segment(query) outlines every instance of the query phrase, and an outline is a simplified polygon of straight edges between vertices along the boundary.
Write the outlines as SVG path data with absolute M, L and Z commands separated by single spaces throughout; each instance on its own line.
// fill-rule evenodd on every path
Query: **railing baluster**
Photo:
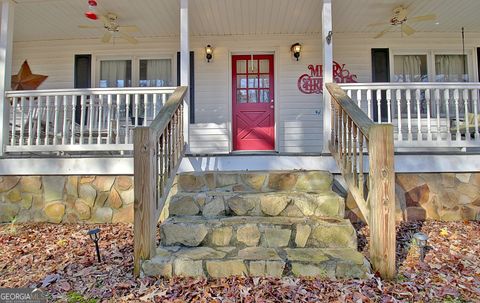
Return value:
M 398 141 L 402 141 L 403 140 L 402 129 L 402 118 L 401 103 L 402 97 L 401 90 L 399 89 L 396 90 L 397 109 L 398 136 Z
M 63 98 L 63 121 L 63 128 L 62 141 L 62 145 L 66 145 L 67 141 L 66 142 L 68 134 L 67 127 L 68 108 L 68 99 L 67 95 L 64 95 Z
M 371 105 L 372 97 L 372 91 L 371 89 L 367 89 L 367 104 L 368 112 L 367 116 L 371 119 L 372 117 L 371 113 L 372 103 Z
M 49 140 L 50 133 L 51 115 L 51 107 L 50 105 L 51 101 L 50 97 L 52 96 L 46 96 L 45 100 L 46 104 L 46 113 L 45 132 L 45 138 L 44 145 L 49 145 L 50 143 L 50 138 Z
M 31 96 L 27 99 L 29 100 L 28 105 L 28 127 L 28 135 L 27 144 L 30 145 L 32 144 L 32 131 L 33 126 L 32 121 L 34 118 L 33 119 L 32 109 L 32 105 L 33 101 Z
M 360 196 L 365 197 L 364 188 L 364 157 L 363 152 L 364 154 L 364 148 L 363 143 L 364 145 L 364 134 L 360 131 L 358 136 L 359 142 L 359 190 Z
M 377 108 L 377 122 L 380 123 L 382 122 L 381 101 L 382 103 L 382 91 L 378 89 L 379 90 L 376 90 Z
M 441 102 L 441 94 L 439 89 L 435 89 L 436 110 L 436 114 L 437 130 L 437 141 L 439 141 L 442 139 L 441 132 L 441 126 L 440 122 L 441 108 L 440 104 Z
M 125 144 L 127 144 L 131 141 L 129 139 L 129 135 L 130 127 L 129 129 L 130 119 L 130 114 L 129 116 L 130 108 L 130 94 L 126 94 L 125 97 L 126 110 L 125 115 L 126 122 L 125 140 Z
M 355 92 L 357 92 L 356 96 L 358 108 L 359 106 L 361 109 L 362 94 L 362 90 L 359 89 Z
M 72 106 L 71 111 L 72 115 L 71 122 L 71 137 L 70 144 L 75 144 L 75 135 L 76 129 L 75 131 L 76 115 L 76 97 L 77 96 L 73 95 L 71 97 L 71 104 Z
M 120 143 L 119 138 L 120 140 L 120 116 L 121 100 L 121 96 L 123 95 L 117 94 L 116 97 L 116 105 L 115 124 L 116 128 L 115 139 L 115 144 L 119 144 Z
M 153 96 L 153 105 L 152 120 L 154 119 L 154 118 L 157 114 L 157 107 L 158 97 L 157 93 L 154 93 Z
M 89 107 L 89 133 L 88 144 L 93 144 L 93 131 L 95 118 L 94 115 L 94 109 L 96 112 L 95 105 L 95 101 L 97 97 L 97 96 L 93 94 L 90 96 Z
M 36 130 L 36 134 L 35 145 L 40 145 L 41 134 L 42 116 L 42 107 L 41 102 L 42 98 L 39 96 L 36 103 L 37 103 L 37 115 Z
M 456 141 L 460 141 L 461 140 L 460 125 L 459 106 L 459 97 L 460 99 L 459 91 L 458 89 L 454 89 L 454 97 L 455 107 L 456 125 Z
M 468 89 L 464 89 L 463 92 L 464 110 L 464 117 L 466 130 L 465 131 L 465 139 L 466 141 L 470 141 L 471 140 L 470 133 L 470 126 L 468 104 L 469 95 L 469 91 Z
M 53 138 L 53 145 L 57 145 L 58 143 L 58 135 L 59 129 L 58 131 L 59 117 L 59 111 L 60 113 L 59 104 L 59 96 L 57 95 L 55 95 L 54 100 L 54 110 L 55 108 L 54 115 L 54 128 L 53 133 L 54 131 Z
M 107 101 L 108 112 L 107 113 L 107 119 L 106 124 L 107 122 L 107 140 L 106 144 L 110 144 L 112 142 L 111 138 L 112 138 L 112 100 L 112 94 L 108 94 Z
M 357 158 L 358 152 L 357 144 L 358 136 L 358 131 L 357 126 L 354 122 L 353 125 L 353 171 L 354 184 L 358 189 L 358 175 L 357 166 L 358 156 Z
M 431 122 L 431 93 L 430 89 L 426 89 L 425 92 L 426 105 L 427 113 L 427 139 L 430 143 L 432 141 Z
M 480 138 L 479 130 L 479 126 L 478 107 L 478 95 L 479 91 L 478 89 L 474 89 L 472 92 L 472 98 L 474 114 L 475 135 L 475 137 L 476 141 L 477 140 Z
M 392 123 L 391 105 L 392 95 L 391 89 L 387 89 L 386 91 L 387 107 L 387 119 L 388 123 Z
M 147 108 L 148 110 L 148 99 L 149 101 L 148 97 L 149 95 L 147 94 L 145 94 L 143 95 L 144 99 L 144 113 L 143 126 L 146 126 L 147 124 L 148 112 Z
M 16 142 L 16 138 L 17 116 L 17 105 L 18 99 L 17 97 L 13 97 L 12 100 L 12 114 L 11 133 L 11 138 L 10 145 L 14 146 Z
M 86 102 L 86 97 L 83 93 L 80 97 L 80 136 L 79 143 L 81 146 L 84 142 L 84 134 L 85 120 Z
M 411 93 L 410 89 L 407 89 L 406 92 L 407 113 L 408 132 L 408 141 L 412 141 L 413 140 L 412 129 L 411 109 Z
M 140 124 L 138 124 L 139 117 L 139 94 L 137 93 L 134 98 L 134 106 L 135 118 L 135 122 L 134 126 L 136 127 Z
M 419 141 L 423 141 L 422 128 L 421 117 L 422 119 L 421 112 L 421 93 L 419 89 L 418 88 L 415 92 L 417 109 L 417 140 Z
M 444 92 L 444 97 L 446 113 L 447 133 L 447 141 L 451 141 L 452 137 L 451 129 L 450 116 L 450 110 L 449 105 L 450 97 L 450 93 L 449 89 L 445 89 Z

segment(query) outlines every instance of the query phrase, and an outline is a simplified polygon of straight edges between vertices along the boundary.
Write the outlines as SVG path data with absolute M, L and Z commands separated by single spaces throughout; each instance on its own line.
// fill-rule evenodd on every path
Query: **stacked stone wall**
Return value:
M 27 222 L 76 223 L 82 222 L 87 223 L 104 223 L 133 222 L 133 203 L 134 197 L 132 176 L 2 176 L 0 180 L 0 223 L 13 221 L 18 223 Z
M 411 174 L 396 174 L 396 215 L 397 221 L 433 220 L 450 221 L 465 221 L 480 220 L 480 173 L 434 173 L 422 174 L 415 173 Z M 354 201 L 349 194 L 346 201 L 347 210 L 346 215 L 353 220 L 361 218 L 361 215 Z

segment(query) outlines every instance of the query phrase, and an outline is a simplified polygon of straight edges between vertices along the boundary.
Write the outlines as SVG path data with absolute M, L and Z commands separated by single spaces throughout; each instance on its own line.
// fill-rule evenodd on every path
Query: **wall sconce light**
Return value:
M 301 53 L 301 49 L 302 47 L 300 43 L 296 43 L 291 46 L 291 52 L 292 52 L 294 57 L 295 57 L 297 61 L 299 61 L 300 53 Z
M 207 45 L 205 48 L 205 53 L 207 61 L 207 62 L 211 62 L 210 61 L 213 57 L 213 47 L 212 49 L 211 45 Z

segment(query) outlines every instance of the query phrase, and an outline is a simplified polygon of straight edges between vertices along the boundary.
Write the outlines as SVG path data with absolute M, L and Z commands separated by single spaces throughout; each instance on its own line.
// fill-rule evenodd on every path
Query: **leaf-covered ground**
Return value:
M 199 279 L 158 279 L 150 278 L 136 279 L 132 277 L 132 225 L 101 225 L 101 251 L 104 262 L 97 265 L 94 247 L 85 232 L 94 226 L 37 224 L 33 225 L 0 225 L 0 287 L 40 287 L 50 294 L 52 301 L 75 302 L 288 302 L 480 302 L 480 222 L 443 223 L 439 222 L 418 222 L 403 224 L 398 228 L 397 238 L 398 278 L 390 283 L 373 276 L 365 280 L 334 280 L 283 278 L 235 278 L 211 280 Z M 419 262 L 417 252 L 410 248 L 412 234 L 420 230 L 430 237 L 430 248 L 423 263 Z M 365 251 L 368 249 L 368 228 L 358 225 L 359 235 L 359 247 Z

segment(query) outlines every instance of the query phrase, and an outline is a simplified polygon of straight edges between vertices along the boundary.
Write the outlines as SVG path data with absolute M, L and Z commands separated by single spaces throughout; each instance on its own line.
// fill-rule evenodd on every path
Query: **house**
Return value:
M 281 275 L 290 272 L 301 275 L 361 276 L 368 268 L 356 254 L 354 230 L 344 216 L 344 200 L 333 197 L 332 184 L 348 193 L 349 211 L 365 218 L 372 228 L 371 264 L 387 278 L 394 273 L 394 219 L 478 220 L 480 215 L 479 102 L 480 22 L 476 15 L 480 5 L 477 0 L 465 0 L 460 3 L 446 0 L 393 1 L 315 0 L 292 1 L 282 0 L 95 0 L 39 1 L 3 0 L 0 29 L 0 107 L 2 131 L 0 135 L 0 221 L 101 222 L 132 221 L 135 203 L 136 273 L 140 271 L 140 258 L 146 273 L 220 276 L 240 273 Z M 27 59 L 32 74 L 49 76 L 36 90 L 11 90 L 11 78 Z M 162 227 L 162 247 L 156 250 L 156 222 L 169 195 L 170 217 Z M 317 217 L 334 217 L 333 226 Z M 17 78 L 17 82 L 32 80 L 28 74 Z M 177 250 L 179 245 L 195 247 Z

